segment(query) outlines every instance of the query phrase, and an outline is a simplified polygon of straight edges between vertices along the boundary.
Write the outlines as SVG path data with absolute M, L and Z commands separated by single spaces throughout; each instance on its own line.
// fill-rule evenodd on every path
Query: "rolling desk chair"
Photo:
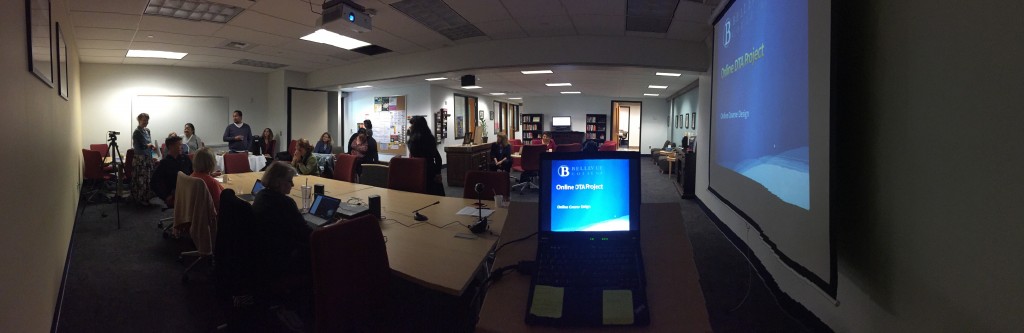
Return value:
M 413 158 L 397 157 L 391 159 L 389 167 L 388 180 L 388 189 L 427 194 L 427 183 L 426 160 L 422 158 Z
M 313 232 L 310 237 L 311 253 L 314 289 L 315 332 L 369 332 L 386 331 L 392 313 L 389 300 L 391 272 L 385 241 L 380 224 L 374 216 L 365 215 L 355 219 L 331 225 Z
M 333 178 L 337 180 L 348 182 L 356 182 L 356 157 L 352 155 L 341 153 L 337 153 L 335 158 L 333 172 Z
M 519 181 L 520 182 L 513 186 L 513 189 L 518 188 L 519 193 L 522 194 L 527 186 L 528 187 L 536 189 L 540 187 L 535 182 L 537 176 L 539 176 L 539 166 L 540 154 L 546 152 L 548 146 L 544 145 L 524 145 L 521 156 L 521 165 L 517 168 L 513 166 L 513 170 L 521 172 Z

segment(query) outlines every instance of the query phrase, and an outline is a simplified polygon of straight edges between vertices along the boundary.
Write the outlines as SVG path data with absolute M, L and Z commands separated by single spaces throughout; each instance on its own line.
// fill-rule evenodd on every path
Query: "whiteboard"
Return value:
M 180 136 L 184 136 L 183 130 L 186 123 L 193 123 L 197 134 L 207 146 L 220 147 L 226 147 L 223 137 L 224 130 L 231 121 L 231 114 L 226 97 L 216 96 L 179 96 L 157 95 L 138 95 L 133 97 L 131 110 L 130 127 L 133 131 L 138 125 L 136 118 L 141 113 L 147 113 L 150 117 L 149 125 L 154 145 L 159 147 L 170 132 L 174 132 Z M 130 138 L 132 133 L 124 133 Z

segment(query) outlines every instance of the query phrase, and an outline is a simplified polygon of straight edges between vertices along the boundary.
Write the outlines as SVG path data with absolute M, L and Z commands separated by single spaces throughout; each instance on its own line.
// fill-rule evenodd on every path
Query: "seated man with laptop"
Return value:
M 640 205 L 639 152 L 612 152 L 588 153 L 571 152 L 541 154 L 541 190 L 539 198 L 539 224 L 537 257 L 530 287 L 526 312 L 526 323 L 533 325 L 566 326 L 646 325 L 650 322 L 646 293 L 646 281 L 640 246 Z

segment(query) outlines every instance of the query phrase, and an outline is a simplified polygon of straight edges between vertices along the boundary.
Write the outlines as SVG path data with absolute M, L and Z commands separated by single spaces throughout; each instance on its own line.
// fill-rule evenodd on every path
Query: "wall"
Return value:
M 697 112 L 699 89 L 692 89 L 672 100 L 672 108 L 671 117 L 669 123 L 670 128 L 669 131 L 671 140 L 679 145 L 683 136 L 689 133 L 695 132 L 697 130 L 676 126 L 676 115 L 682 115 L 683 123 L 685 125 L 686 114 Z M 695 121 L 693 118 L 691 122 Z
M 877 0 L 862 2 L 833 2 L 833 33 L 833 128 L 832 201 L 838 263 L 838 305 L 780 263 L 760 240 L 746 241 L 783 290 L 838 332 L 965 332 L 1017 332 L 1024 324 L 1020 299 L 1024 292 L 1024 260 L 1019 260 L 1024 250 L 1024 205 L 1019 205 L 1024 193 L 1019 170 L 1024 161 L 1024 113 L 1020 113 L 1020 93 L 1024 71 L 1018 55 L 1024 54 L 1024 25 L 1011 24 L 1024 9 L 1021 2 L 979 2 L 950 5 L 920 0 L 894 2 Z M 698 131 L 697 196 L 737 234 L 742 235 L 746 226 L 707 190 L 707 131 Z M 700 78 L 699 114 L 708 114 L 710 80 L 705 76 Z M 709 129 L 707 117 L 700 117 L 700 127 Z
M 572 131 L 585 132 L 586 114 L 602 114 L 611 115 L 612 100 L 636 101 L 642 103 L 642 112 L 640 126 L 641 137 L 639 145 L 641 153 L 650 153 L 649 145 L 660 147 L 668 137 L 668 129 L 664 124 L 669 114 L 669 103 L 666 99 L 648 98 L 614 98 L 597 96 L 572 95 L 568 96 L 542 96 L 524 97 L 521 113 L 539 113 L 544 114 L 544 130 L 550 130 L 550 120 L 552 116 L 571 116 Z M 609 138 L 613 138 L 616 133 L 609 128 Z
M 122 155 L 130 148 L 130 136 L 138 122 L 130 115 L 132 97 L 138 95 L 222 96 L 227 98 L 228 104 L 223 123 L 213 124 L 195 124 L 196 128 L 203 126 L 226 127 L 230 122 L 230 111 L 241 110 L 244 114 L 244 122 L 250 124 L 255 135 L 267 126 L 267 74 L 217 69 L 163 66 L 105 64 L 82 64 L 82 101 L 83 119 L 80 145 L 87 149 L 88 144 L 101 142 L 106 139 L 107 131 L 113 130 L 123 133 L 119 138 Z M 224 144 L 222 137 L 202 138 L 209 145 Z M 154 137 L 167 134 L 154 133 Z
M 78 188 L 81 177 L 81 86 L 79 82 L 81 75 L 74 29 L 71 23 L 66 0 L 52 0 L 51 19 L 60 23 L 69 51 L 69 101 L 58 96 L 57 89 L 46 85 L 28 70 L 28 55 L 24 1 L 10 1 L 0 15 L 0 40 L 4 40 L 4 47 L 0 49 L 0 72 L 5 73 L 0 85 L 0 129 L 9 144 L 0 145 L 0 155 L 9 157 L 9 164 L 0 175 L 3 188 L 0 193 L 0 227 L 0 266 L 5 268 L 0 273 L 0 324 L 1 332 L 44 332 L 50 329 L 78 203 Z

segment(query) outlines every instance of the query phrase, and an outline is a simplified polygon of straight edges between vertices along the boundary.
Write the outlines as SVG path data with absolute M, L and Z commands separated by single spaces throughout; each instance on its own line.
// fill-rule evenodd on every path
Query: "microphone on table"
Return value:
M 476 183 L 474 189 L 478 195 L 478 201 L 477 205 L 479 218 L 477 222 L 471 226 L 469 226 L 470 231 L 477 234 L 485 232 L 487 229 L 488 223 L 487 218 L 482 215 L 482 210 L 484 206 L 481 201 L 482 201 L 482 193 L 484 189 L 484 185 L 481 183 Z
M 427 221 L 428 217 L 419 213 L 419 211 L 432 206 L 437 205 L 441 202 L 439 201 L 436 202 L 431 204 L 423 207 L 419 209 L 413 211 L 414 215 L 414 220 L 419 221 Z

